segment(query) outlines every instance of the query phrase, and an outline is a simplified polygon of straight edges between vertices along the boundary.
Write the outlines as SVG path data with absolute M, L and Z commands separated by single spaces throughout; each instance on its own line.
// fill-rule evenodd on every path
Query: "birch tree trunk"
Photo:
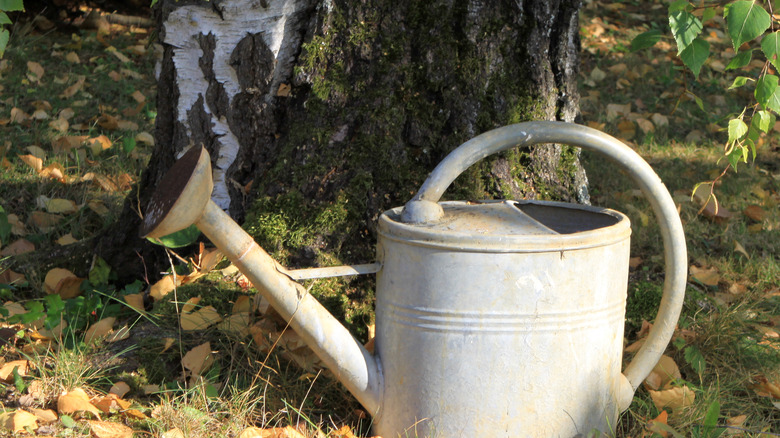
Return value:
M 215 179 L 214 199 L 283 263 L 296 266 L 369 261 L 373 256 L 375 218 L 385 209 L 404 204 L 448 151 L 480 133 L 507 124 L 531 120 L 575 120 L 578 114 L 578 0 L 529 0 L 485 2 L 474 0 L 385 1 L 299 0 L 160 1 L 158 13 L 160 38 L 165 50 L 159 69 L 156 147 L 137 191 L 129 199 L 117 228 L 100 240 L 97 250 L 124 278 L 136 278 L 143 272 L 139 254 L 151 273 L 168 264 L 161 250 L 150 247 L 137 238 L 139 219 L 133 211 L 143 207 L 166 170 L 190 146 L 203 144 L 212 155 Z M 575 149 L 553 145 L 522 151 L 514 151 L 484 161 L 459 178 L 446 195 L 453 199 L 510 198 L 538 198 L 588 202 L 587 182 Z

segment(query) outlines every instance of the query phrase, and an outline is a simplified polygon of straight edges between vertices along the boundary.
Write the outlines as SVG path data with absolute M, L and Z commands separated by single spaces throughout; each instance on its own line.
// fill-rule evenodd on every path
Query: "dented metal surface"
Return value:
M 183 164 L 174 171 L 190 182 L 175 186 L 192 201 L 151 205 L 150 210 L 162 210 L 142 230 L 149 235 L 177 231 L 162 223 L 185 227 L 194 222 L 251 281 L 373 416 L 374 433 L 384 436 L 402 435 L 456 437 L 575 436 L 595 428 L 607 433 L 614 428 L 619 412 L 627 408 L 637 387 L 655 365 L 669 341 L 682 306 L 687 264 L 683 230 L 670 195 L 651 168 L 635 153 L 616 139 L 589 128 L 557 122 L 530 122 L 493 130 L 461 145 L 438 166 L 408 205 L 387 211 L 380 217 L 376 264 L 288 271 L 279 265 L 210 200 L 200 163 L 209 159 L 202 151 L 197 166 Z M 659 315 L 642 350 L 621 374 L 621 363 L 628 266 L 630 226 L 627 217 L 612 210 L 563 203 L 499 201 L 475 203 L 438 201 L 442 193 L 461 172 L 483 157 L 508 148 L 539 143 L 565 143 L 601 152 L 634 177 L 655 210 L 664 240 L 667 276 Z M 375 355 L 369 354 L 295 279 L 377 272 L 376 336 Z M 201 211 L 187 211 L 191 205 L 202 205 Z M 197 194 L 185 187 L 198 186 Z

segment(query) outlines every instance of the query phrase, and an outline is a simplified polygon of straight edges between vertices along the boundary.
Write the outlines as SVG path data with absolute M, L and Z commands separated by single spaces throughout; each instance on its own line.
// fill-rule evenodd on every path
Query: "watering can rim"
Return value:
M 585 249 L 606 246 L 629 239 L 631 234 L 630 218 L 618 211 L 602 207 L 551 201 L 523 200 L 524 201 L 501 200 L 499 201 L 446 201 L 437 203 L 443 208 L 445 216 L 437 221 L 416 224 L 403 222 L 402 217 L 403 207 L 398 207 L 385 211 L 380 217 L 378 223 L 378 233 L 383 238 L 419 246 L 476 252 L 525 253 Z M 613 224 L 571 233 L 559 233 L 547 228 L 549 232 L 544 234 L 510 233 L 484 233 L 476 232 L 473 227 L 460 230 L 447 229 L 443 226 L 437 226 L 448 216 L 448 212 L 464 206 L 492 206 L 504 204 L 521 214 L 521 210 L 514 205 L 534 205 L 601 214 L 616 220 Z

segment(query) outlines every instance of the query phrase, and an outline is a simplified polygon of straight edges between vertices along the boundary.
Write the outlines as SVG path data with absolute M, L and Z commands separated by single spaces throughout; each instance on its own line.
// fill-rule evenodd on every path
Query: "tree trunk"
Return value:
M 539 0 L 488 2 L 469 0 L 393 1 L 289 0 L 162 1 L 158 13 L 164 54 L 160 64 L 156 147 L 136 193 L 129 197 L 118 227 L 99 241 L 98 252 L 126 279 L 143 274 L 140 256 L 152 274 L 168 263 L 161 250 L 146 245 L 137 237 L 139 205 L 142 210 L 163 174 L 189 146 L 203 144 L 212 156 L 215 185 L 213 200 L 240 222 L 268 250 L 284 264 L 295 266 L 371 261 L 373 254 L 375 220 L 383 210 L 406 203 L 438 162 L 460 143 L 495 127 L 530 120 L 573 120 L 578 116 L 578 0 Z M 456 199 L 507 198 L 536 198 L 588 202 L 587 183 L 575 149 L 558 145 L 505 153 L 474 166 L 454 183 L 446 196 Z

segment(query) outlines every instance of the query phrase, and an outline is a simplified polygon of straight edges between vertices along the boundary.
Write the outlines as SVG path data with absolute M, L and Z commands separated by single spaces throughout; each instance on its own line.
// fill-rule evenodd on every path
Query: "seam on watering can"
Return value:
M 612 325 L 624 319 L 625 302 L 621 300 L 606 305 L 590 308 L 582 308 L 567 312 L 527 313 L 505 312 L 468 312 L 404 306 L 386 302 L 388 319 L 404 325 L 411 326 L 426 330 L 439 331 L 502 333 L 508 332 L 515 333 L 557 331 L 571 331 Z

